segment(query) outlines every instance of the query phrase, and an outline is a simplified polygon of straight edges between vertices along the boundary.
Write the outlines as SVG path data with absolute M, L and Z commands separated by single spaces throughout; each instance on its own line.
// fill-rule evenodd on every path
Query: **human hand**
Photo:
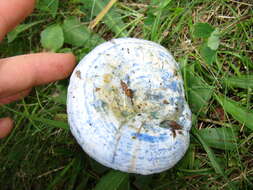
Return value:
M 32 87 L 39 85 L 44 84 L 58 80 L 63 79 L 69 76 L 73 69 L 75 64 L 75 58 L 73 54 L 40 53 L 35 54 L 31 54 L 0 59 L 0 104 L 7 104 L 13 101 L 21 99 L 27 95 L 28 95 Z M 27 16 L 31 13 L 35 5 L 35 0 L 0 0 L 0 41 L 4 38 L 5 34 L 15 27 L 18 24 Z M 9 134 L 13 126 L 13 122 L 11 118 L 7 117 L 8 118 L 0 118 L 0 138 L 3 138 Z

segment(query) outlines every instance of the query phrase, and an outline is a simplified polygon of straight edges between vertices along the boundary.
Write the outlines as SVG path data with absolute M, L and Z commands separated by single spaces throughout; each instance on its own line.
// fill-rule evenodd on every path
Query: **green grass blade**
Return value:
M 196 128 L 192 128 L 192 131 L 193 133 L 197 138 L 200 142 L 207 153 L 209 158 L 211 162 L 211 164 L 216 172 L 216 173 L 224 175 L 224 173 L 223 169 L 218 162 L 216 157 L 214 153 L 211 148 L 210 148 L 206 142 L 202 137 L 199 132 Z
M 112 170 L 107 175 L 103 176 L 99 182 L 96 186 L 94 190 L 122 190 L 122 184 L 126 184 L 124 183 L 128 182 L 128 175 L 129 174 L 118 171 Z
M 213 172 L 213 168 L 206 168 L 202 169 L 178 169 L 181 171 L 192 174 L 199 175 L 207 175 Z
M 47 124 L 54 127 L 59 128 L 66 129 L 64 130 L 69 130 L 69 125 L 65 122 L 53 120 L 42 118 L 35 116 L 32 115 L 30 118 L 30 119 L 41 122 L 45 124 Z
M 52 189 L 56 189 L 53 187 L 56 186 L 59 182 L 60 184 L 60 182 L 67 172 L 69 171 L 73 164 L 75 160 L 74 158 L 63 170 L 49 185 L 47 188 L 48 190 Z
M 195 73 L 193 66 L 190 66 L 185 68 L 186 74 L 185 72 L 185 77 L 184 81 L 186 82 L 186 90 L 188 99 L 190 106 L 194 113 L 199 113 L 203 112 L 203 109 L 207 106 L 210 99 L 212 95 L 213 89 L 212 87 L 207 84 L 206 83 L 201 77 L 193 73 Z
M 9 32 L 7 36 L 8 42 L 9 43 L 13 42 L 18 36 L 18 35 L 34 26 L 40 23 L 44 22 L 44 20 L 39 20 L 41 21 L 37 21 L 27 24 L 22 24 L 17 26 L 13 31 Z
M 81 163 L 81 159 L 80 157 L 76 157 L 78 158 L 74 159 L 73 167 L 72 168 L 71 175 L 69 175 L 69 179 L 70 178 L 68 183 L 67 188 L 69 190 L 73 189 L 74 190 L 75 184 L 79 183 L 78 182 L 78 176 L 81 172 L 79 171 L 84 170 L 82 167 Z
M 29 115 L 24 113 L 18 112 L 13 109 L 10 108 L 6 106 L 3 106 L 3 107 L 12 112 L 18 115 L 28 118 L 32 120 L 41 122 L 48 125 L 58 128 L 60 128 L 64 129 L 69 130 L 69 125 L 65 122 L 53 120 L 42 118 L 35 115 Z
M 232 183 L 230 182 L 225 173 L 224 170 L 219 163 L 214 153 L 211 148 L 210 148 L 206 142 L 201 136 L 199 132 L 199 130 L 197 130 L 197 129 L 193 127 L 192 129 L 192 133 L 196 136 L 199 141 L 200 142 L 207 153 L 207 154 L 216 173 L 220 174 L 221 175 L 226 179 L 228 184 L 230 188 L 231 189 L 236 190 L 236 189 Z
M 244 89 L 253 88 L 253 75 L 243 75 L 239 76 L 225 77 L 223 80 L 223 84 L 224 84 L 231 87 L 244 88 Z
M 211 147 L 224 150 L 233 150 L 236 148 L 237 144 L 236 142 L 237 142 L 238 131 L 234 131 L 230 128 L 223 127 L 221 128 L 207 128 L 199 130 L 198 132 L 202 139 L 205 139 L 206 144 L 207 144 Z
M 217 96 L 216 94 L 216 97 L 217 101 L 221 104 L 223 108 L 227 113 L 231 114 L 233 118 L 243 124 L 250 129 L 253 130 L 253 113 L 252 111 L 247 109 L 248 108 L 243 107 L 236 102 L 224 96 Z
M 158 28 L 161 26 L 162 18 L 161 19 L 164 9 L 170 4 L 171 0 L 163 0 L 159 2 L 158 12 L 155 18 L 151 31 L 151 40 L 154 41 L 158 41 L 160 37 L 161 33 L 160 29 Z M 151 9 L 153 9 L 152 6 Z

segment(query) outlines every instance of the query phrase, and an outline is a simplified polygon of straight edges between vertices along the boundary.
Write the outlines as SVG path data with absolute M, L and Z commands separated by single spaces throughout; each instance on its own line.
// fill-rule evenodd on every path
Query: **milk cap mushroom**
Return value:
M 178 63 L 174 59 L 172 55 L 163 47 L 156 43 L 144 40 L 132 38 L 119 38 L 104 43 L 98 46 L 82 59 L 75 69 L 71 77 L 68 89 L 67 105 L 68 119 L 71 131 L 77 141 L 86 153 L 100 163 L 108 167 L 126 172 L 146 175 L 161 172 L 174 166 L 184 156 L 189 144 L 189 131 L 191 127 L 191 112 L 185 98 L 183 83 Z

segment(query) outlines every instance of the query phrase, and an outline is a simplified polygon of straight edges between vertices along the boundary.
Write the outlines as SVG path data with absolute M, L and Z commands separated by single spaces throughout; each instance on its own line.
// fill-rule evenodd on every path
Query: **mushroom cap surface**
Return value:
M 72 133 L 85 152 L 97 161 L 108 167 L 125 172 L 143 174 L 145 175 L 164 171 L 174 166 L 184 156 L 189 144 L 189 131 L 191 127 L 191 112 L 185 99 L 183 83 L 178 63 L 174 59 L 172 55 L 163 47 L 156 43 L 144 40 L 132 38 L 119 38 L 104 43 L 98 46 L 82 59 L 75 69 L 71 77 L 68 89 L 67 105 L 68 119 Z

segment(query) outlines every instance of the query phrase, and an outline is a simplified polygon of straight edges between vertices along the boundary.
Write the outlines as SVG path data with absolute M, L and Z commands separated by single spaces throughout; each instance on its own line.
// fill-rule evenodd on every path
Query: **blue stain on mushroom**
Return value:
M 157 142 L 161 142 L 166 140 L 168 138 L 167 134 L 162 134 L 158 136 L 153 136 L 143 133 L 133 133 L 133 135 L 132 133 L 133 137 L 135 137 L 139 140 L 153 143 Z
M 191 127 L 191 112 L 184 96 L 183 82 L 180 75 L 178 63 L 174 59 L 170 53 L 163 47 L 155 43 L 149 41 L 131 38 L 120 38 L 102 44 L 97 47 L 81 60 L 71 76 L 70 83 L 68 90 L 67 109 L 69 122 L 71 131 L 77 141 L 86 153 L 105 166 L 126 172 L 146 175 L 161 172 L 172 167 L 182 158 L 188 147 L 189 143 L 189 131 Z
M 160 93 L 156 94 L 152 94 L 149 92 L 148 92 L 144 95 L 146 95 L 147 99 L 154 100 L 160 100 L 164 98 L 164 96 Z

